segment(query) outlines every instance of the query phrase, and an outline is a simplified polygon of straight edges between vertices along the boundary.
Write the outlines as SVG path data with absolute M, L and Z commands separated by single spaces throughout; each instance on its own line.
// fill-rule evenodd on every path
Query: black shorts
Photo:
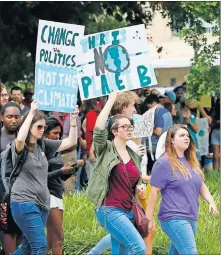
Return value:
M 21 235 L 21 231 L 20 229 L 15 222 L 11 213 L 10 203 L 7 203 L 7 205 L 5 204 L 0 204 L 0 209 L 1 213 L 0 218 L 1 216 L 0 225 L 0 230 L 4 233 L 12 235 Z M 3 219 L 4 217 L 4 221 Z

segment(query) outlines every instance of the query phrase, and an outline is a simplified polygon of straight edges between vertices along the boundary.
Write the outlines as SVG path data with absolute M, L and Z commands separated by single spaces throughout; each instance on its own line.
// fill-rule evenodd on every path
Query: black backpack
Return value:
M 13 167 L 12 158 L 11 142 L 8 146 L 7 146 L 6 150 L 1 153 L 0 160 L 1 167 L 0 170 L 0 202 L 9 202 L 10 200 L 10 195 L 12 186 L 15 181 L 17 176 L 18 176 L 22 169 L 27 157 L 28 153 L 28 151 L 26 147 L 24 147 L 24 149 L 21 153 L 17 159 L 17 161 Z

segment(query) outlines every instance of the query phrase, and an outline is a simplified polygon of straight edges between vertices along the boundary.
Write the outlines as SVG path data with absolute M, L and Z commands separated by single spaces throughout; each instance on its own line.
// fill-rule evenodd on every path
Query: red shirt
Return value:
M 93 139 L 93 132 L 98 115 L 98 113 L 93 110 L 91 110 L 86 114 L 85 119 L 86 117 L 86 132 L 85 136 L 87 144 L 86 145 L 86 154 L 89 155 L 89 150 L 90 150 Z
M 124 165 L 123 163 L 119 163 L 118 165 L 114 167 L 109 178 L 109 190 L 103 202 L 103 205 L 119 207 L 127 211 L 132 209 L 132 200 L 133 196 L 131 192 L 131 188 L 129 186 L 128 179 L 129 176 L 130 185 L 133 189 L 134 188 L 139 178 L 140 174 L 132 159 L 130 159 L 130 161 Z M 128 178 L 127 176 L 125 172 L 126 170 L 128 174 Z

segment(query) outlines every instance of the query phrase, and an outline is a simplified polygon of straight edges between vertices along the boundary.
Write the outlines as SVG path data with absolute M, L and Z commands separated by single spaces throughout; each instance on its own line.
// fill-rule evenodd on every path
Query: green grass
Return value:
M 89 251 L 106 233 L 99 225 L 96 219 L 92 204 L 87 199 L 84 194 L 76 194 L 71 196 L 65 196 L 64 199 L 65 208 L 64 219 L 65 243 L 64 247 L 66 255 L 81 255 L 85 252 Z M 200 203 L 200 208 L 197 234 L 196 238 L 197 246 L 199 254 L 206 255 L 216 255 L 220 254 L 220 217 L 214 217 L 209 214 L 208 209 L 208 204 L 201 200 Z M 169 241 L 165 234 L 162 232 L 156 218 L 157 226 L 157 232 L 154 241 L 153 255 L 164 255 L 168 253 Z M 217 204 L 218 209 L 220 205 L 220 174 L 217 172 L 210 172 L 206 174 L 206 182 Z M 157 206 L 157 212 L 159 205 L 159 200 Z

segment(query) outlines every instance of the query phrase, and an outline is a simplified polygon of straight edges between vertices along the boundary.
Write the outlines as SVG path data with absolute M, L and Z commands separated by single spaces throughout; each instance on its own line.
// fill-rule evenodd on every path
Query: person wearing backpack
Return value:
M 60 152 L 69 148 L 77 143 L 76 118 L 78 114 L 78 107 L 70 116 L 70 130 L 69 137 L 61 141 L 59 140 L 41 139 L 46 128 L 46 119 L 44 113 L 38 110 L 38 101 L 33 101 L 29 112 L 24 115 L 16 140 L 12 144 L 12 161 L 15 165 L 16 160 L 24 150 L 28 151 L 26 160 L 25 160 L 21 171 L 17 177 L 11 189 L 11 200 L 10 202 L 12 214 L 15 221 L 23 233 L 22 244 L 21 246 L 23 255 L 45 255 L 47 252 L 47 244 L 45 232 L 45 228 L 50 208 L 50 194 L 47 186 L 48 164 L 48 160 L 53 156 L 56 151 Z M 15 255 L 16 251 L 12 254 Z
M 9 102 L 4 105 L 1 112 L 1 120 L 3 125 L 0 131 L 0 151 L 1 153 L 6 150 L 8 144 L 10 144 L 16 138 L 21 119 L 21 110 L 17 103 Z M 12 218 L 10 207 L 10 203 L 1 203 L 0 206 L 1 215 L 0 216 L 0 229 L 2 233 L 2 245 L 3 249 L 2 254 L 6 255 L 10 255 L 16 248 L 21 242 L 21 232 L 19 228 Z

